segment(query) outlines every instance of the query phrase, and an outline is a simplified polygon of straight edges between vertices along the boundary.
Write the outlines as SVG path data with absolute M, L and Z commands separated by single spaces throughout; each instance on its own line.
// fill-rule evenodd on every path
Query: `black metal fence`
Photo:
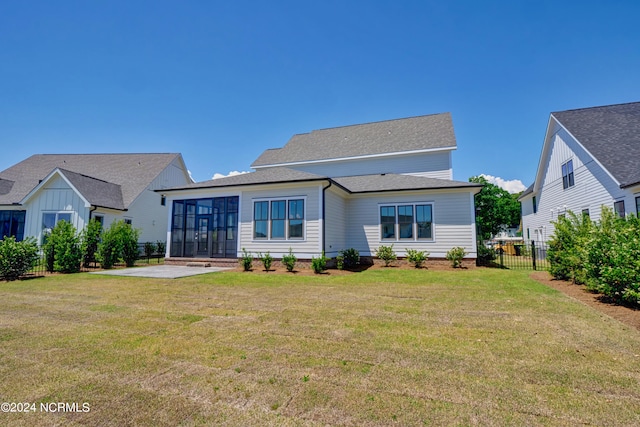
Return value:
M 495 252 L 495 260 L 481 260 L 479 257 L 479 265 L 508 269 L 535 270 L 548 270 L 550 265 L 547 256 L 548 246 L 543 243 L 532 241 L 528 242 L 520 241 L 499 241 L 488 247 Z
M 144 264 L 161 263 L 165 256 L 165 252 L 158 252 L 157 246 L 152 253 L 148 254 L 145 248 L 145 243 L 138 243 L 138 257 L 137 264 Z M 54 273 L 47 271 L 45 257 L 41 247 L 40 254 L 41 254 L 36 266 L 28 273 L 28 276 L 42 276 Z M 86 266 L 81 262 L 80 268 L 80 272 L 89 272 L 99 270 L 101 267 L 98 262 L 93 262 Z M 114 267 L 118 268 L 126 266 L 118 264 Z

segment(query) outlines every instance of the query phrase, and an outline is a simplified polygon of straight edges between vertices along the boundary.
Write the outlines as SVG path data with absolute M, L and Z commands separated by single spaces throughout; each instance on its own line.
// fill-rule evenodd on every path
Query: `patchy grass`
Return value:
M 19 282 L 0 283 L 0 402 L 89 402 L 91 411 L 74 413 L 0 413 L 0 425 L 282 425 L 640 425 L 640 333 L 529 278 L 525 272 L 487 270 L 445 271 L 378 269 L 350 275 L 295 276 L 283 274 L 263 275 L 230 272 L 170 280 L 88 275 L 58 276 Z

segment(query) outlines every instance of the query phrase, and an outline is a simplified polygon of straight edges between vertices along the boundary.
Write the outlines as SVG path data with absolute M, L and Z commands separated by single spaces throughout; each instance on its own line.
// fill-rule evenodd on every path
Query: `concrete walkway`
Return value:
M 230 270 L 230 268 L 214 267 L 192 267 L 168 265 L 157 265 L 159 266 L 138 267 L 110 270 L 103 270 L 90 273 L 91 274 L 96 274 L 120 276 L 149 277 L 150 278 L 177 278 Z

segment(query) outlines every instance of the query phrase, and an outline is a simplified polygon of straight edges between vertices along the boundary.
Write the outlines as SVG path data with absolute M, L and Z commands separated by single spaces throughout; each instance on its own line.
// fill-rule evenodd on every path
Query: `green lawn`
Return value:
M 413 271 L 390 269 L 367 271 L 346 276 L 306 276 L 245 273 L 216 273 L 175 280 L 124 278 L 79 274 L 0 284 L 0 402 L 58 402 L 90 404 L 87 412 L 29 413 L 0 413 L 0 425 L 151 425 L 373 425 L 640 425 L 640 333 L 528 278 L 527 272 L 482 269 L 462 271 Z

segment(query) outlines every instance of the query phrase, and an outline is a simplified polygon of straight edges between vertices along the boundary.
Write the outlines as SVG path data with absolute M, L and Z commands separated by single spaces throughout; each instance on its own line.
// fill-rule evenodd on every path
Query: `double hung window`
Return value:
M 304 239 L 304 226 L 305 214 L 304 199 L 290 199 L 266 200 L 254 201 L 254 213 L 253 217 L 254 221 L 254 239 L 285 240 L 300 240 Z
M 562 164 L 562 169 L 563 189 L 566 189 L 575 185 L 574 180 L 574 175 L 572 159 L 566 162 L 566 163 Z

